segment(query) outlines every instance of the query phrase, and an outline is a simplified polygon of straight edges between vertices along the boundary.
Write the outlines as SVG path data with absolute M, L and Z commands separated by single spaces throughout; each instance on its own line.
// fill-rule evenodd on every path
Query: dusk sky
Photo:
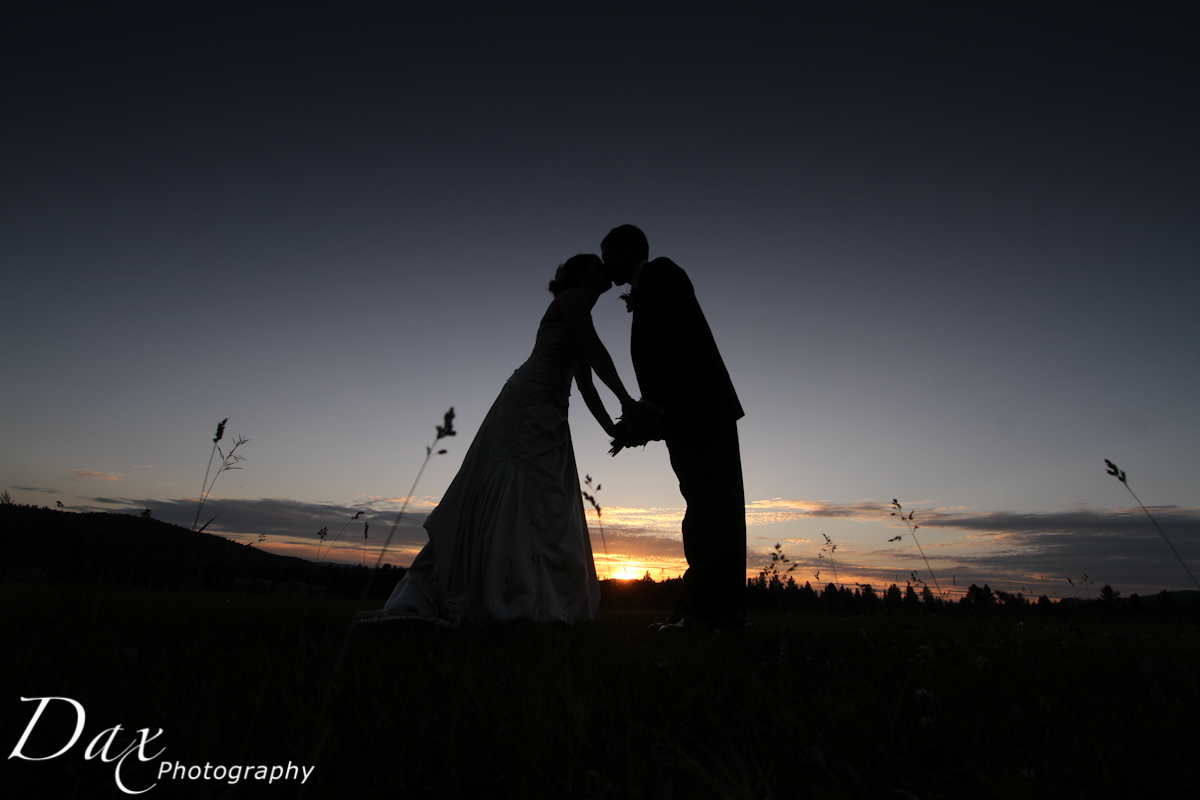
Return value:
M 689 273 L 747 414 L 740 425 L 753 573 L 777 541 L 798 564 L 799 581 L 833 580 L 822 533 L 834 540 L 839 581 L 884 584 L 931 576 L 907 531 L 888 515 L 893 497 L 915 513 L 922 545 L 943 590 L 986 582 L 997 589 L 1070 596 L 1084 573 L 1125 593 L 1194 588 L 1185 570 L 1103 460 L 1115 460 L 1194 572 L 1200 574 L 1200 127 L 1196 6 L 1182 3 L 448 3 L 260 5 L 234 12 L 209 4 L 38 4 L 0 9 L 0 261 L 3 271 L 0 485 L 19 503 L 140 513 L 191 526 L 216 423 L 248 438 L 243 469 L 220 475 L 211 498 L 212 532 L 310 558 L 319 527 L 336 532 L 359 509 L 371 523 L 368 547 L 380 546 L 445 411 L 454 406 L 458 433 L 426 470 L 386 559 L 406 565 L 426 539 L 419 523 L 445 490 L 503 382 L 530 354 L 555 267 L 624 222 L 643 228 L 654 256 L 668 256 Z M 607 440 L 575 393 L 570 417 L 579 471 L 599 482 L 609 566 L 594 535 L 600 577 L 680 573 L 682 501 L 662 443 L 609 458 Z M 628 349 L 630 318 L 614 290 L 600 298 L 593 317 L 625 383 L 637 395 Z M 347 528 L 334 560 L 362 562 L 362 518 Z

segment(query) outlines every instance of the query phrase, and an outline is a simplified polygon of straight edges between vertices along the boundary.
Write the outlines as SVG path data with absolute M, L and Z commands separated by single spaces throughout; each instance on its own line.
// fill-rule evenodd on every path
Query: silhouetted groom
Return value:
M 737 420 L 745 415 L 686 272 L 666 257 L 648 261 L 648 242 L 643 232 L 632 224 L 614 228 L 601 243 L 603 260 L 613 284 L 632 286 L 625 299 L 632 314 L 631 355 L 643 402 L 661 409 L 661 416 L 627 409 L 613 449 L 651 439 L 664 439 L 687 506 L 682 528 L 685 553 L 689 567 L 684 577 L 685 597 L 667 624 L 687 623 L 688 616 L 709 627 L 737 627 L 744 624 L 745 606 L 746 525 Z

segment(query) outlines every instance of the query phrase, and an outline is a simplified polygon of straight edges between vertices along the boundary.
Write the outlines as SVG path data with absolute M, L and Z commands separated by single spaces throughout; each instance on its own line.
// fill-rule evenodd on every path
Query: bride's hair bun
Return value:
M 579 285 L 579 279 L 583 269 L 599 257 L 594 254 L 580 254 L 572 257 L 558 266 L 553 280 L 551 280 L 548 287 L 550 292 L 556 296 L 565 290 Z

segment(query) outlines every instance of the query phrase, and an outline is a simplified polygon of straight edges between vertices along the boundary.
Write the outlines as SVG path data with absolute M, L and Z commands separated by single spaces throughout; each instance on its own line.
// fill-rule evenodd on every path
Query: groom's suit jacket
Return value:
M 632 294 L 631 356 L 642 397 L 664 409 L 662 436 L 666 438 L 683 431 L 701 429 L 716 422 L 736 422 L 744 413 L 705 317 L 696 299 L 693 287 L 685 271 L 668 258 L 658 258 L 642 266 L 637 287 Z

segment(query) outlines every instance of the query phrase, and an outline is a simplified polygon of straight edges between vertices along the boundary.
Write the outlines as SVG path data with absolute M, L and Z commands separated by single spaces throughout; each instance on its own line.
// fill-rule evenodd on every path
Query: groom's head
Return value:
M 611 230 L 601 243 L 602 257 L 610 280 L 617 285 L 623 285 L 629 282 L 638 266 L 648 260 L 648 244 L 645 234 L 634 225 L 625 224 Z

